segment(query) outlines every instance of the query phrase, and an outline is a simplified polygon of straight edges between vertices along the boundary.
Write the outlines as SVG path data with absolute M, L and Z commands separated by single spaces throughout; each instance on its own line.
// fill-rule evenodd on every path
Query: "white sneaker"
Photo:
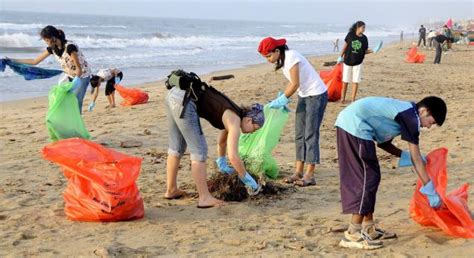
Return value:
M 370 240 L 370 237 L 368 236 L 364 233 L 359 232 L 352 234 L 349 233 L 349 231 L 344 231 L 344 236 L 341 240 L 339 244 L 339 246 L 347 248 L 361 249 L 366 250 L 371 250 L 380 248 L 384 247 L 382 241 L 376 240 Z

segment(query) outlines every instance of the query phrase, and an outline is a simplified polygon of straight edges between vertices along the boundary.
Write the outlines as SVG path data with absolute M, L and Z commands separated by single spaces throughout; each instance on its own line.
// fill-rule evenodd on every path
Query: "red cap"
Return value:
M 257 51 L 263 55 L 268 55 L 268 53 L 272 51 L 278 47 L 282 46 L 286 44 L 286 39 L 275 39 L 271 37 L 266 37 L 268 38 L 264 38 L 260 43 Z

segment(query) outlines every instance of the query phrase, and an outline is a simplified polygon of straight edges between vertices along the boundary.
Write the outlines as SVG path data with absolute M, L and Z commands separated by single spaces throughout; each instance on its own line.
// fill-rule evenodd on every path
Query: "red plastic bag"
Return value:
M 341 98 L 342 84 L 342 73 L 343 68 L 342 63 L 338 63 L 340 64 L 336 64 L 332 70 L 321 71 L 320 76 L 323 81 L 327 87 L 328 89 L 328 100 L 331 101 L 336 101 L 340 99 Z
M 413 220 L 424 226 L 434 226 L 438 227 L 448 234 L 454 236 L 466 238 L 474 238 L 474 224 L 467 204 L 468 192 L 468 184 L 466 183 L 457 189 L 446 195 L 447 175 L 446 163 L 448 150 L 445 148 L 440 148 L 429 153 L 427 157 L 427 161 L 426 169 L 438 192 L 443 202 L 443 206 L 437 210 L 430 207 L 427 197 L 419 192 L 422 184 L 419 179 L 414 194 L 410 204 L 410 214 Z
M 141 159 L 123 154 L 106 148 L 96 143 L 81 138 L 70 138 L 47 145 L 42 150 L 43 157 L 61 166 L 64 174 L 68 179 L 68 184 L 63 194 L 65 202 L 65 213 L 69 219 L 80 221 L 120 221 L 138 219 L 144 217 L 144 208 L 143 201 L 135 182 L 139 175 L 141 166 Z
M 417 52 L 417 47 L 412 47 L 407 53 L 406 62 L 413 63 L 423 63 L 425 59 L 426 56 Z
M 120 95 L 124 100 L 121 104 L 123 106 L 130 106 L 134 105 L 147 103 L 149 97 L 147 93 L 139 89 L 133 88 L 127 88 L 117 84 L 115 84 L 115 88 Z

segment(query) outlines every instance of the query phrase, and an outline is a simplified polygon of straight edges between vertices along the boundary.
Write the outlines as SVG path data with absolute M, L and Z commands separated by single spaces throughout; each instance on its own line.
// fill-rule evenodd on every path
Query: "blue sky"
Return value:
M 0 0 L 0 10 L 8 10 L 89 14 L 163 17 L 186 18 L 222 19 L 266 21 L 297 22 L 314 23 L 324 22 L 340 24 L 346 24 L 360 19 L 370 23 L 394 25 L 405 25 L 438 20 L 445 20 L 450 17 L 461 19 L 473 18 L 474 10 L 474 1 L 470 0 L 438 1 L 417 0 L 413 1 L 403 0 L 399 1 L 387 0 L 372 1 L 322 0 L 297 0 L 293 1 L 257 0 L 209 0 L 205 1 L 191 0 L 176 0 L 172 1 L 154 0 L 23 0 Z

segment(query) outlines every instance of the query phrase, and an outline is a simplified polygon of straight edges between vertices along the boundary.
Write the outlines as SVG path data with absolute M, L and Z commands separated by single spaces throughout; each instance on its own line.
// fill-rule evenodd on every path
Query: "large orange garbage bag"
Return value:
M 340 99 L 341 98 L 342 84 L 342 72 L 343 68 L 342 63 L 338 63 L 340 64 L 335 65 L 333 69 L 331 70 L 322 71 L 320 72 L 320 76 L 323 81 L 327 87 L 328 89 L 328 100 L 331 101 L 336 101 Z
M 425 59 L 426 56 L 423 54 L 417 52 L 417 47 L 412 47 L 407 53 L 406 62 L 413 63 L 423 63 Z
M 130 156 L 106 148 L 96 143 L 81 138 L 70 138 L 47 145 L 41 150 L 44 158 L 61 166 L 64 174 L 68 179 L 68 185 L 63 193 L 65 204 L 65 213 L 69 219 L 79 221 L 120 221 L 138 219 L 144 217 L 144 208 L 143 201 L 135 182 L 139 175 L 142 159 Z
M 418 180 L 415 192 L 410 204 L 410 214 L 413 220 L 424 226 L 433 226 L 438 227 L 448 234 L 454 236 L 466 238 L 474 238 L 474 223 L 467 205 L 468 192 L 468 184 L 466 183 L 450 193 L 446 195 L 447 175 L 446 163 L 448 150 L 444 147 L 430 152 L 427 157 L 427 162 L 426 169 L 438 192 L 443 202 L 442 207 L 438 210 L 431 208 L 427 199 L 424 195 L 418 192 L 422 185 L 421 181 Z
M 116 84 L 115 83 L 115 88 L 120 95 L 124 100 L 121 104 L 123 106 L 130 106 L 134 105 L 147 103 L 149 97 L 147 93 L 139 89 L 133 88 L 127 88 L 123 86 Z

